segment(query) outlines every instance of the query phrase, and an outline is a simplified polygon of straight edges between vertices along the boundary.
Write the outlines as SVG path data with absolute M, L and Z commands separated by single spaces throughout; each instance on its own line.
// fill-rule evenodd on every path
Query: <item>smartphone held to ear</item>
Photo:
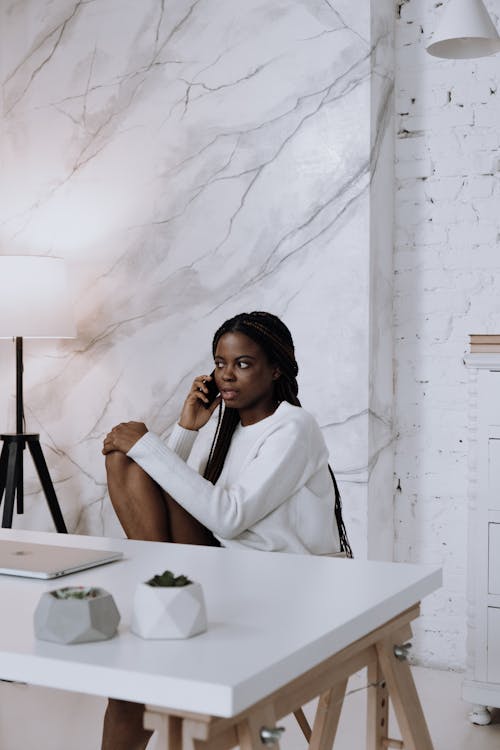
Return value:
M 206 408 L 210 407 L 219 394 L 218 388 L 215 382 L 214 371 L 211 374 L 211 380 L 205 382 L 206 388 L 207 386 L 208 392 L 204 395 L 208 398 L 208 402 L 203 402 L 203 406 Z

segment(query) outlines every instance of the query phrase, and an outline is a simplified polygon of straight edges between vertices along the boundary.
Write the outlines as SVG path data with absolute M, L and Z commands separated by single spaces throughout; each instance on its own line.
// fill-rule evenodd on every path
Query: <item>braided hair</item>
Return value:
M 224 322 L 214 335 L 212 349 L 214 357 L 219 340 L 225 333 L 242 333 L 258 344 L 267 356 L 269 362 L 277 364 L 282 374 L 275 383 L 275 398 L 278 403 L 285 401 L 299 407 L 297 375 L 298 371 L 292 336 L 286 325 L 276 316 L 266 312 L 256 311 L 249 313 L 242 313 Z M 223 407 L 221 403 L 219 409 L 217 429 L 213 440 L 204 476 L 215 485 L 221 473 L 235 429 L 240 420 L 238 409 Z M 328 466 L 333 483 L 335 499 L 335 514 L 339 535 L 341 551 L 345 552 L 348 557 L 353 557 L 342 516 L 342 509 L 340 493 L 332 469 Z

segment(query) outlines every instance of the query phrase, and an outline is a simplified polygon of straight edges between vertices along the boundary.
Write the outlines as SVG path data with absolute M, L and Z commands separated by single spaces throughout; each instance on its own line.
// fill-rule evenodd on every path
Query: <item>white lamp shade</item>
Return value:
M 482 0 L 450 0 L 443 13 L 442 19 L 427 50 L 432 56 L 451 59 L 462 59 L 482 57 L 490 55 L 500 51 L 500 37 L 484 5 Z
M 0 338 L 24 337 L 31 338 L 72 338 L 76 336 L 76 331 L 65 265 L 63 259 L 43 256 L 0 256 Z

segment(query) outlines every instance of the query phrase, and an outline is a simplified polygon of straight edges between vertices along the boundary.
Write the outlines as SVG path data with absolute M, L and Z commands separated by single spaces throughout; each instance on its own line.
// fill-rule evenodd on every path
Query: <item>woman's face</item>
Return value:
M 269 362 L 267 356 L 260 346 L 245 334 L 235 332 L 225 334 L 219 339 L 214 357 L 215 365 L 215 380 L 224 402 L 228 407 L 238 409 L 243 423 L 249 424 L 265 417 L 272 413 L 276 407 L 274 396 L 274 384 L 280 375 L 280 370 L 276 365 Z M 252 412 L 251 421 L 245 421 L 242 412 Z

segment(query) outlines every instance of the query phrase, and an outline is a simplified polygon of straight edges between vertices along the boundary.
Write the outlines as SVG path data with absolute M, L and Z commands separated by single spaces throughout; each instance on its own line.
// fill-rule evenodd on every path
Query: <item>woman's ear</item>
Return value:
M 275 367 L 273 370 L 272 376 L 273 380 L 278 380 L 281 376 L 281 371 L 279 367 Z

